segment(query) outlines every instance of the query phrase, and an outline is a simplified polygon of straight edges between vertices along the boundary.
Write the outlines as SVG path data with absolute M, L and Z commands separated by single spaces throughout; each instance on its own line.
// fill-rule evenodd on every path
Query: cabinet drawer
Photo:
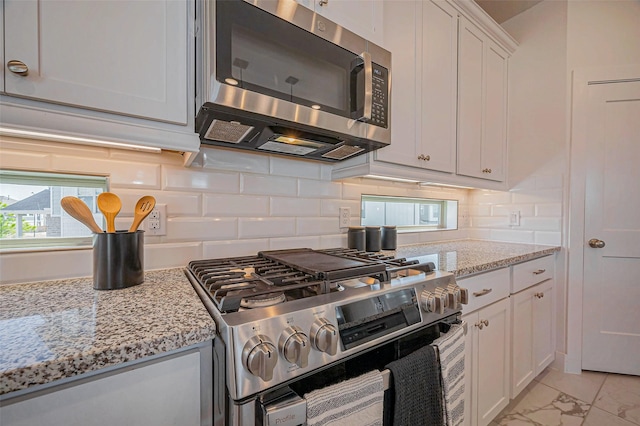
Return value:
M 463 313 L 469 313 L 495 302 L 505 297 L 509 297 L 510 276 L 508 267 L 501 269 L 481 274 L 467 278 L 461 278 L 457 280 L 457 284 L 461 287 L 468 289 L 469 301 L 468 305 L 463 305 Z
M 513 274 L 511 284 L 511 293 L 514 294 L 535 284 L 539 283 L 548 279 L 553 278 L 554 274 L 554 267 L 555 261 L 554 256 L 547 256 L 512 266 L 512 270 Z

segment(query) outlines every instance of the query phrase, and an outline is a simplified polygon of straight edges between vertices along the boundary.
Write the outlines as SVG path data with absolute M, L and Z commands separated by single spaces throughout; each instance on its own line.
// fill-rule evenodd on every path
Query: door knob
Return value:
M 593 238 L 595 239 L 590 239 L 588 242 L 589 246 L 593 248 L 601 248 L 605 247 L 605 242 L 601 240 L 597 239 Z

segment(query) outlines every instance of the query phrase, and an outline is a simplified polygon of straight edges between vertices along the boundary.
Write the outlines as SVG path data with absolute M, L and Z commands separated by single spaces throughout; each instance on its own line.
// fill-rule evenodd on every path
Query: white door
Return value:
M 590 84 L 587 91 L 585 163 L 586 169 L 583 286 L 583 313 L 582 369 L 640 375 L 640 75 L 638 79 Z

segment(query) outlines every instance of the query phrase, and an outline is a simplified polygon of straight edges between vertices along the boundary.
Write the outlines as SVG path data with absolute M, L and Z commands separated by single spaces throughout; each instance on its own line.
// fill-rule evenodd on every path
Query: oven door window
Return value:
M 358 55 L 363 52 L 353 53 L 243 1 L 217 1 L 216 6 L 216 78 L 220 83 L 233 85 L 255 92 L 345 117 L 351 118 L 353 112 L 362 108 L 363 98 L 363 72 L 362 61 Z

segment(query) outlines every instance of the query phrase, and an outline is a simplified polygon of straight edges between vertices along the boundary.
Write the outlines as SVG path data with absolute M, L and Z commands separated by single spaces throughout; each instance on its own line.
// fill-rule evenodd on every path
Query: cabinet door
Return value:
M 415 89 L 420 95 L 421 106 L 418 110 L 418 130 L 419 156 L 425 168 L 445 172 L 455 173 L 456 134 L 457 120 L 457 72 L 458 14 L 449 4 L 442 1 L 424 1 L 422 13 L 422 29 L 419 77 L 419 84 Z
M 505 177 L 504 165 L 506 149 L 507 87 L 507 53 L 490 40 L 485 47 L 485 91 L 484 114 L 484 132 L 482 142 L 481 170 L 487 179 L 502 181 Z
M 487 426 L 508 403 L 510 398 L 509 386 L 510 382 L 510 308 L 509 299 L 505 298 L 500 301 L 481 309 L 479 313 L 479 322 L 485 322 L 482 329 L 474 324 L 474 328 L 478 328 L 477 363 L 477 371 L 474 367 L 474 378 L 477 382 L 473 388 L 477 402 L 475 410 L 477 414 L 477 426 Z
M 22 61 L 30 68 L 27 76 L 20 76 L 5 70 L 5 91 L 11 95 L 180 124 L 187 124 L 188 10 L 190 2 L 166 0 L 138 1 L 86 1 L 5 0 L 5 57 Z
M 464 401 L 464 417 L 463 426 L 475 425 L 477 420 L 475 414 L 476 401 L 474 399 L 478 392 L 473 387 L 477 381 L 474 375 L 478 368 L 477 363 L 476 349 L 479 329 L 473 325 L 478 323 L 478 311 L 469 314 L 463 315 L 461 319 L 467 323 L 467 332 L 465 338 L 465 378 Z
M 328 19 L 353 32 L 368 40 L 380 45 L 383 39 L 382 1 L 377 0 L 314 0 L 314 10 Z M 308 2 L 311 0 L 303 0 L 303 2 Z
M 418 33 L 420 29 L 422 2 L 399 0 L 389 0 L 384 2 L 384 46 L 392 52 L 391 94 L 391 146 L 374 152 L 376 160 L 417 167 L 421 167 L 423 162 L 418 159 L 418 151 L 416 125 L 417 111 L 420 106 L 417 86 L 418 82 L 416 78 L 417 60 L 419 50 L 417 44 L 411 41 L 419 40 Z
M 459 34 L 458 113 L 458 125 L 457 170 L 458 174 L 500 181 L 504 180 L 504 165 L 506 146 L 507 54 L 487 37 L 480 29 L 463 17 L 460 17 Z
M 540 374 L 555 358 L 554 324 L 553 320 L 554 316 L 554 280 L 548 280 L 534 287 L 535 291 L 534 295 L 533 324 L 533 357 L 536 375 Z
M 533 379 L 536 375 L 533 355 L 534 325 L 533 327 L 534 305 L 534 288 L 529 288 L 511 296 L 512 318 L 512 366 L 511 389 L 511 398 L 515 398 Z

